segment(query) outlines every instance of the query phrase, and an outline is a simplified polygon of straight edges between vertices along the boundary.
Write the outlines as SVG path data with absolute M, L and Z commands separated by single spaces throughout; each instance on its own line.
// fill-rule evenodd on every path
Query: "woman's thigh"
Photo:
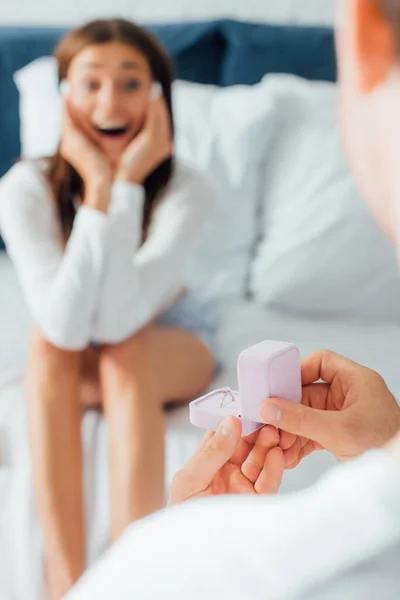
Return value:
M 166 404 L 189 401 L 204 390 L 210 382 L 214 371 L 214 358 L 206 345 L 194 334 L 185 330 L 170 327 L 151 324 L 127 340 L 118 345 L 95 349 L 90 348 L 82 353 L 81 384 L 82 402 L 84 407 L 88 409 L 99 409 L 102 405 L 102 397 L 99 373 L 99 363 L 103 351 L 111 354 L 116 366 L 122 367 L 124 371 L 124 383 L 128 374 L 136 384 L 138 378 L 144 386 L 147 379 L 152 378 L 152 386 L 156 381 L 156 387 L 161 403 Z
M 166 402 L 184 402 L 190 400 L 205 390 L 211 381 L 214 370 L 214 358 L 206 345 L 194 334 L 185 330 L 164 326 L 152 325 L 147 332 L 147 342 L 149 346 L 149 355 L 152 365 L 152 370 L 160 385 L 160 394 Z

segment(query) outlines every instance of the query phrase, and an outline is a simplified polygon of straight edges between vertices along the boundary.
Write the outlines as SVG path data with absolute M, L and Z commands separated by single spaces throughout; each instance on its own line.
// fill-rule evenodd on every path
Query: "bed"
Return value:
M 380 371 L 394 394 L 400 397 L 399 343 L 400 331 L 400 287 L 395 254 L 364 209 L 340 155 L 335 115 L 336 89 L 332 31 L 327 28 L 274 27 L 223 20 L 198 24 L 154 27 L 174 56 L 180 80 L 173 91 L 177 115 L 177 149 L 181 157 L 202 170 L 215 183 L 220 199 L 215 225 L 207 230 L 192 269 L 192 285 L 218 314 L 218 346 L 223 369 L 211 386 L 228 385 L 236 387 L 236 359 L 242 349 L 267 338 L 297 343 L 303 357 L 321 348 L 328 348 Z M 31 320 L 9 258 L 0 252 L 0 510 L 0 600 L 40 599 L 42 580 L 42 546 L 32 498 L 32 481 L 24 414 L 23 375 Z M 35 101 L 38 78 L 52 86 L 50 62 L 37 64 L 34 71 L 24 71 L 27 64 L 48 54 L 62 30 L 0 28 L 0 61 L 8 83 L 0 97 L 0 137 L 10 141 L 0 152 L 0 176 L 20 153 L 34 158 L 38 142 L 46 141 L 45 113 L 38 119 L 42 97 Z M 109 520 L 106 424 L 100 414 L 88 411 L 83 420 L 85 495 L 88 535 L 87 556 L 91 564 L 108 545 Z M 189 424 L 187 406 L 167 413 L 167 484 L 193 451 L 203 433 Z M 283 479 L 282 494 L 310 485 L 335 461 L 326 453 L 316 453 Z M 32 124 L 36 118 L 41 125 L 39 141 Z M 21 72 L 13 83 L 14 72 Z

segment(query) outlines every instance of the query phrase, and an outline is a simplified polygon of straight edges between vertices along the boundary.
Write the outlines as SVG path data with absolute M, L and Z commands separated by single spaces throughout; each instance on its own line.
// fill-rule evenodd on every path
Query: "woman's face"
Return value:
M 127 44 L 119 42 L 89 45 L 79 52 L 71 62 L 67 75 L 70 101 L 92 137 L 100 146 L 111 162 L 116 165 L 130 141 L 141 131 L 146 118 L 153 79 L 148 61 L 140 51 Z

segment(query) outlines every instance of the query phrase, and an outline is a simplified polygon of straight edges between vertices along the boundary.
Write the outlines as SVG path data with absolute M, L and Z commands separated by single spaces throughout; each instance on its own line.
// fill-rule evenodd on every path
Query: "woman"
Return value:
M 108 422 L 112 524 L 112 540 L 117 539 L 129 523 L 163 506 L 164 432 L 163 408 L 167 402 L 187 402 L 209 384 L 214 368 L 212 327 L 199 316 L 194 302 L 184 294 L 185 267 L 199 231 L 214 206 L 210 191 L 197 173 L 173 161 L 173 121 L 171 103 L 172 67 L 162 48 L 146 31 L 124 20 L 95 21 L 66 35 L 55 51 L 63 96 L 63 130 L 57 155 L 40 161 L 19 163 L 5 176 L 0 189 L 0 214 L 2 231 L 36 325 L 30 344 L 26 389 L 28 421 L 38 510 L 43 529 L 50 597 L 60 598 L 84 571 L 84 520 L 82 500 L 82 455 L 80 430 L 83 409 L 102 406 Z

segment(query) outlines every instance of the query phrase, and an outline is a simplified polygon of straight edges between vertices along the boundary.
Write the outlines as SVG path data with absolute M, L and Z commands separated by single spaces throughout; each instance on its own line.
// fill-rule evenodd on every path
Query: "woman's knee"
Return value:
M 59 348 L 46 339 L 42 332 L 36 326 L 32 331 L 30 339 L 30 350 L 33 355 L 44 359 L 61 360 L 66 361 L 64 360 L 76 361 L 82 351 L 72 351 Z
M 121 343 L 104 347 L 100 356 L 100 367 L 101 377 L 109 397 L 114 397 L 115 401 L 120 401 L 124 398 L 132 398 L 143 392 L 147 397 L 158 398 L 159 394 L 150 344 L 150 327 L 142 330 L 127 340 Z M 132 394 L 132 389 L 135 389 L 135 394 Z
M 98 358 L 95 352 L 90 349 L 77 352 L 66 351 L 56 347 L 45 338 L 39 329 L 35 328 L 31 335 L 30 346 L 30 355 L 28 367 L 27 381 L 28 391 L 34 386 L 43 389 L 43 385 L 50 393 L 40 395 L 44 400 L 53 396 L 50 390 L 57 390 L 57 397 L 61 399 L 64 379 L 75 379 L 79 387 L 77 394 L 84 409 L 101 408 L 101 392 L 98 371 Z
M 65 377 L 78 376 L 80 365 L 80 352 L 76 352 L 66 351 L 56 347 L 45 338 L 39 329 L 35 328 L 32 332 L 30 340 L 29 349 L 27 375 L 27 381 L 31 383 L 35 381 L 38 382 L 44 382 L 49 386 L 56 384 L 62 392 L 62 381 Z
M 117 344 L 103 346 L 100 361 L 104 367 L 105 364 L 111 368 L 116 369 L 120 372 L 127 371 L 131 374 L 134 367 L 139 365 L 143 366 L 149 360 L 149 339 L 150 327 L 146 327 L 141 330 L 129 338 Z

